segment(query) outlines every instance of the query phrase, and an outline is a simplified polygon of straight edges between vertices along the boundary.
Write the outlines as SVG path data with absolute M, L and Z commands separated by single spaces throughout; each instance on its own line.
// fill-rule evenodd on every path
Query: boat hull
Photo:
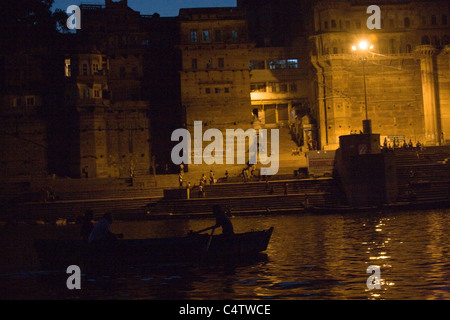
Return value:
M 208 262 L 226 261 L 232 258 L 246 257 L 266 251 L 273 229 L 271 228 L 266 230 L 237 234 L 231 236 L 219 235 L 190 235 L 185 237 L 119 240 L 108 244 L 88 245 L 79 240 L 35 239 L 34 244 L 39 260 L 42 269 L 66 268 L 71 265 L 110 266 L 141 264 L 152 263 L 189 262 L 210 261 Z

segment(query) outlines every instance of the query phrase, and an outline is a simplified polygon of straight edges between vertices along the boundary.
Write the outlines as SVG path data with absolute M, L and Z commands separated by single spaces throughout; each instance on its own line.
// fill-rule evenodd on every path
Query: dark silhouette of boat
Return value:
M 117 266 L 141 264 L 191 262 L 196 263 L 200 262 L 213 263 L 254 256 L 266 250 L 273 231 L 273 227 L 266 230 L 238 233 L 231 236 L 222 235 L 192 234 L 184 237 L 118 240 L 107 244 L 87 244 L 80 240 L 35 239 L 34 244 L 39 260 L 42 269 L 66 268 L 71 265 L 108 266 Z

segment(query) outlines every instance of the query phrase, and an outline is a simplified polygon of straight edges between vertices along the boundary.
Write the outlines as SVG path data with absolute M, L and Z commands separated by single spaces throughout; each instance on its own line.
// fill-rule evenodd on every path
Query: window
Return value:
M 18 103 L 19 99 L 17 98 L 11 98 L 10 102 L 10 106 L 13 107 L 17 107 L 18 105 Z
M 224 41 L 222 39 L 222 31 L 220 30 L 215 30 L 214 34 L 214 38 L 215 42 L 220 42 Z
M 422 25 L 426 25 L 426 17 L 422 17 Z
M 205 88 L 205 92 L 206 94 L 210 94 L 211 92 L 210 88 Z
M 94 63 L 92 66 L 93 73 L 95 74 L 99 71 L 98 64 Z
M 218 94 L 219 94 L 221 90 L 219 89 L 221 88 L 215 88 L 215 93 Z
M 86 99 L 89 99 L 90 95 L 89 93 L 89 89 L 84 89 L 83 93 L 83 97 Z
M 87 76 L 88 72 L 88 66 L 87 64 L 83 64 L 82 67 L 82 74 L 83 76 Z
M 33 97 L 26 97 L 26 106 L 34 106 L 35 104 L 35 98 Z
M 207 69 L 211 69 L 212 67 L 212 60 L 210 59 L 206 59 L 206 67 Z
M 410 26 L 410 19 L 407 17 L 405 17 L 404 20 L 404 26 L 405 28 L 409 28 Z
M 328 29 L 328 21 L 325 21 L 324 24 L 324 29 Z
M 298 67 L 298 60 L 296 59 L 288 59 L 287 62 L 287 67 L 290 69 L 297 69 Z
M 411 46 L 412 45 L 408 44 L 406 46 L 406 53 L 411 53 Z
M 238 31 L 236 30 L 232 30 L 232 40 L 233 42 L 238 41 Z
M 202 32 L 203 42 L 208 42 L 212 41 L 210 39 L 210 31 L 208 30 L 203 30 Z
M 191 30 L 190 33 L 190 42 L 192 43 L 196 43 L 198 42 L 197 31 L 198 30 Z
M 94 97 L 96 98 L 100 98 L 100 91 L 98 90 L 94 90 Z
M 350 21 L 346 20 L 348 21 L 345 21 L 345 23 L 346 29 L 350 29 L 351 26 Z
M 218 58 L 218 67 L 220 68 L 224 68 L 224 58 Z
M 225 93 L 229 93 L 230 91 L 228 87 L 225 87 L 224 90 Z
M 278 83 L 276 82 L 269 82 L 268 85 L 268 92 L 274 93 L 278 92 Z
M 331 20 L 331 26 L 332 28 L 336 28 L 337 26 L 336 21 L 335 20 Z
M 279 85 L 279 92 L 286 93 L 288 90 L 288 85 L 285 83 L 283 83 Z
M 266 86 L 265 82 L 260 82 L 262 83 L 252 83 L 250 87 L 250 91 L 253 92 L 266 92 Z
M 333 54 L 338 54 L 338 48 L 334 47 L 333 50 Z
M 442 25 L 447 25 L 447 16 L 446 15 L 442 15 L 441 17 Z
M 196 60 L 195 58 L 191 60 L 191 65 L 192 69 L 197 69 L 197 58 Z
M 269 62 L 268 60 L 268 65 L 269 69 L 273 70 L 276 69 L 286 69 L 286 60 L 270 60 Z
M 297 92 L 297 84 L 293 83 L 291 83 L 289 87 L 289 91 L 292 92 Z
M 256 69 L 260 70 L 265 69 L 265 61 L 263 60 L 254 60 L 250 61 L 250 70 Z
M 361 29 L 361 21 L 357 20 L 355 23 L 357 29 Z
M 394 28 L 394 20 L 393 19 L 389 19 L 389 26 L 390 28 Z
M 65 76 L 67 77 L 71 77 L 71 60 L 69 59 L 65 59 Z
M 437 20 L 435 15 L 432 15 L 431 18 L 431 25 L 437 25 Z

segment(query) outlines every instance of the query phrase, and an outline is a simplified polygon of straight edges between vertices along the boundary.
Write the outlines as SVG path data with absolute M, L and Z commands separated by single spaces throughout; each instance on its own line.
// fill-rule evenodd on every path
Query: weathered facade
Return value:
M 82 5 L 82 29 L 75 34 L 60 35 L 47 48 L 39 43 L 32 48 L 20 43 L 2 48 L 0 58 L 1 98 L 0 119 L 2 126 L 1 145 L 9 151 L 0 157 L 0 167 L 5 176 L 27 176 L 53 173 L 75 177 L 121 177 L 165 171 L 166 165 L 170 166 L 171 132 L 181 126 L 191 130 L 195 121 L 202 121 L 204 128 L 241 129 L 288 126 L 297 144 L 322 149 L 337 149 L 339 136 L 362 130 L 362 122 L 366 117 L 372 121 L 372 130 L 383 138 L 419 141 L 427 145 L 439 145 L 448 142 L 450 135 L 450 92 L 449 3 L 444 1 L 381 1 L 381 29 L 368 30 L 366 23 L 369 16 L 366 11 L 371 2 L 363 0 L 322 1 L 269 0 L 239 0 L 236 7 L 220 8 L 181 9 L 178 17 L 162 18 L 157 15 L 142 15 L 128 7 L 127 0 L 115 2 L 106 0 L 104 5 Z M 374 47 L 364 53 L 351 49 L 363 39 Z
M 76 177 L 131 177 L 136 175 L 149 174 L 156 170 L 156 157 L 160 155 L 152 149 L 152 137 L 155 130 L 151 125 L 151 117 L 156 114 L 155 109 L 161 110 L 161 114 L 168 114 L 160 109 L 170 107 L 177 108 L 169 103 L 177 103 L 176 94 L 172 95 L 173 99 L 162 100 L 170 95 L 153 88 L 160 78 L 161 86 L 169 81 L 164 73 L 156 74 L 157 65 L 162 59 L 161 47 L 155 49 L 160 39 L 152 37 L 155 28 L 167 27 L 159 16 L 144 16 L 128 7 L 127 1 L 114 2 L 106 0 L 106 5 L 82 5 L 83 26 L 76 38 L 76 50 L 66 56 L 66 69 L 71 71 L 66 74 L 66 89 L 72 99 L 66 100 L 67 104 L 76 109 L 78 116 L 78 136 L 74 136 L 70 171 L 70 175 Z M 157 130 L 162 130 L 158 125 L 158 116 L 153 119 Z
M 369 4 L 362 1 L 320 1 L 314 7 L 314 33 L 310 38 L 313 51 L 311 57 L 312 62 L 317 71 L 318 104 L 315 116 L 319 122 L 320 144 L 322 148 L 337 148 L 340 135 L 362 131 L 362 122 L 365 118 L 365 98 L 367 98 L 367 114 L 372 123 L 372 131 L 388 137 L 392 136 L 415 142 L 419 141 L 428 145 L 439 145 L 445 143 L 441 139 L 442 132 L 446 137 L 449 133 L 450 92 L 449 79 L 449 30 L 447 19 L 449 11 L 449 3 L 442 1 L 412 2 L 399 2 L 395 4 L 381 4 L 381 29 L 368 30 L 366 23 L 369 16 L 366 11 Z M 351 49 L 364 39 L 374 48 L 363 53 Z M 366 96 L 364 90 L 364 75 L 366 79 Z
M 195 120 L 202 121 L 205 127 L 221 128 L 230 128 L 234 127 L 247 128 L 251 126 L 252 112 L 249 93 L 250 83 L 249 60 L 249 52 L 253 45 L 249 42 L 244 10 L 236 8 L 210 8 L 206 9 L 180 9 L 180 25 L 182 61 L 183 68 L 180 72 L 182 104 L 186 115 L 186 125 L 188 129 L 193 125 Z

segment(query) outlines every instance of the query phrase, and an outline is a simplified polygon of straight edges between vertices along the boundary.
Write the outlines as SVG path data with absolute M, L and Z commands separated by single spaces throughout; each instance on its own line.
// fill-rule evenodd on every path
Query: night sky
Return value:
M 128 0 L 128 6 L 134 10 L 138 11 L 142 14 L 149 14 L 158 13 L 164 17 L 168 17 L 177 16 L 180 8 L 210 7 L 236 7 L 236 0 Z M 53 9 L 60 9 L 65 10 L 68 6 L 73 4 L 77 5 L 82 4 L 104 4 L 105 0 L 55 0 L 53 7 Z

